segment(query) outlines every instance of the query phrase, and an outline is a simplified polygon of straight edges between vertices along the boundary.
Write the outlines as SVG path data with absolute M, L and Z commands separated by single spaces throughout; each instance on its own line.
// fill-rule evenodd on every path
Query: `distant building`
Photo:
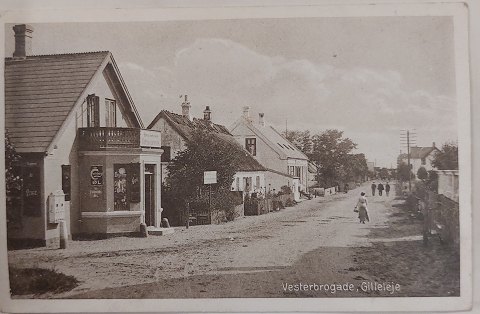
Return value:
M 434 157 L 436 152 L 441 151 L 435 146 L 435 142 L 433 142 L 431 147 L 419 147 L 415 146 L 410 148 L 410 162 L 412 171 L 415 176 L 417 175 L 417 172 L 420 167 L 424 167 L 428 171 L 435 170 L 432 164 Z M 402 163 L 408 164 L 408 154 L 400 154 L 398 158 Z
M 271 126 L 266 123 L 264 118 L 264 114 L 260 112 L 258 122 L 255 123 L 250 117 L 250 108 L 247 106 L 243 108 L 243 115 L 230 127 L 230 131 L 238 142 L 257 160 L 266 168 L 277 175 L 267 179 L 274 188 L 278 190 L 281 186 L 286 185 L 292 186 L 298 200 L 300 191 L 308 192 L 309 172 L 308 157 Z M 311 171 L 315 171 L 314 167 L 310 167 Z M 292 184 L 292 177 L 296 179 Z
M 188 141 L 189 143 L 195 130 L 199 128 L 204 130 L 219 140 L 232 145 L 240 157 L 240 161 L 232 185 L 232 191 L 242 191 L 247 193 L 258 192 L 266 193 L 267 187 L 265 177 L 266 169 L 259 163 L 240 145 L 235 140 L 226 127 L 212 122 L 211 119 L 212 111 L 208 105 L 204 111 L 204 115 L 203 119 L 192 118 L 190 115 L 190 103 L 185 95 L 185 100 L 182 104 L 182 114 L 178 114 L 163 110 L 155 117 L 148 127 L 148 129 L 161 131 L 162 137 L 162 148 L 164 152 L 162 155 L 162 182 L 168 176 L 167 167 L 171 160 L 176 157 L 178 153 L 186 149 Z
M 369 171 L 373 173 L 375 171 L 374 167 L 375 163 L 373 162 L 371 162 L 367 161 L 368 172 Z
M 112 54 L 108 51 L 100 52 L 41 55 L 32 56 L 30 51 L 33 28 L 27 25 L 15 25 L 15 51 L 13 57 L 5 59 L 5 127 L 16 150 L 22 157 L 15 170 L 24 181 L 15 195 L 9 195 L 13 210 L 8 222 L 8 240 L 26 245 L 56 245 L 60 237 L 60 226 L 65 221 L 68 237 L 85 236 L 104 237 L 117 234 L 134 234 L 140 232 L 140 223 L 159 227 L 161 219 L 160 172 L 161 145 L 159 132 L 145 130 Z

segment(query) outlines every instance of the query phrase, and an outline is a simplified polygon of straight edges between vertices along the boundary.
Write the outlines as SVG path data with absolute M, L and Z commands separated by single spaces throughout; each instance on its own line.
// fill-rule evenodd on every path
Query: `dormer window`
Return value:
M 94 94 L 92 94 L 87 96 L 87 127 L 100 127 L 100 120 L 99 101 L 99 97 Z
M 246 138 L 245 141 L 245 147 L 248 152 L 253 156 L 256 156 L 256 138 Z

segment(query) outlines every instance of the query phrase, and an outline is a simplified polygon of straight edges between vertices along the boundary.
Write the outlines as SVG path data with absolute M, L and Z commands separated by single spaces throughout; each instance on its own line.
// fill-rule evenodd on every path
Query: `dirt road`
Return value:
M 129 298 L 180 298 L 217 297 L 362 296 L 378 293 L 361 285 L 374 281 L 395 284 L 398 276 L 391 274 L 372 275 L 369 258 L 379 252 L 388 251 L 388 247 L 383 249 L 377 246 L 401 241 L 419 242 L 419 235 L 416 228 L 409 227 L 410 232 L 404 234 L 381 232 L 371 238 L 371 230 L 390 230 L 389 221 L 395 204 L 394 195 L 369 197 L 370 224 L 360 224 L 352 210 L 361 191 L 367 191 L 369 187 L 365 186 L 343 194 L 309 200 L 287 209 L 261 216 L 247 217 L 223 225 L 195 226 L 188 229 L 178 227 L 174 234 L 160 237 L 152 236 L 146 239 L 132 238 L 119 238 L 97 241 L 73 241 L 67 250 L 57 250 L 35 249 L 9 252 L 9 263 L 18 267 L 33 267 L 54 268 L 58 271 L 75 276 L 82 283 L 72 291 L 56 295 L 43 295 L 34 297 Z M 355 289 L 347 291 L 332 290 L 332 284 L 353 284 Z M 313 285 L 306 291 L 299 288 L 299 283 Z M 372 244 L 376 250 L 365 256 L 364 251 L 372 248 Z M 383 290 L 379 295 L 396 296 Z M 313 284 L 324 285 L 320 291 Z M 406 294 L 405 289 L 394 293 Z M 408 286 L 408 282 L 403 282 L 402 286 Z

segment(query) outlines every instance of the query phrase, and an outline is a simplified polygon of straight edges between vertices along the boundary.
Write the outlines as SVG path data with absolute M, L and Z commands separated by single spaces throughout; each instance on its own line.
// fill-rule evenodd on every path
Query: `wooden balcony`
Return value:
M 79 150 L 84 151 L 91 151 L 113 149 L 138 149 L 142 147 L 156 148 L 160 148 L 160 132 L 156 131 L 133 128 L 100 127 L 99 127 L 95 128 L 78 128 Z

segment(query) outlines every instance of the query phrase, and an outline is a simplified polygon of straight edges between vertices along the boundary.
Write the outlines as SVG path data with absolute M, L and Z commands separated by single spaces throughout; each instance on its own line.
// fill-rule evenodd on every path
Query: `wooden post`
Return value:
M 190 212 L 189 203 L 190 202 L 186 202 L 187 207 L 186 210 L 186 219 L 185 223 L 186 225 L 186 229 L 190 228 L 189 227 Z
M 68 236 L 66 224 L 64 220 L 61 220 L 59 223 L 59 228 L 60 236 L 59 234 L 60 245 L 60 249 L 66 249 L 67 247 L 68 240 Z

